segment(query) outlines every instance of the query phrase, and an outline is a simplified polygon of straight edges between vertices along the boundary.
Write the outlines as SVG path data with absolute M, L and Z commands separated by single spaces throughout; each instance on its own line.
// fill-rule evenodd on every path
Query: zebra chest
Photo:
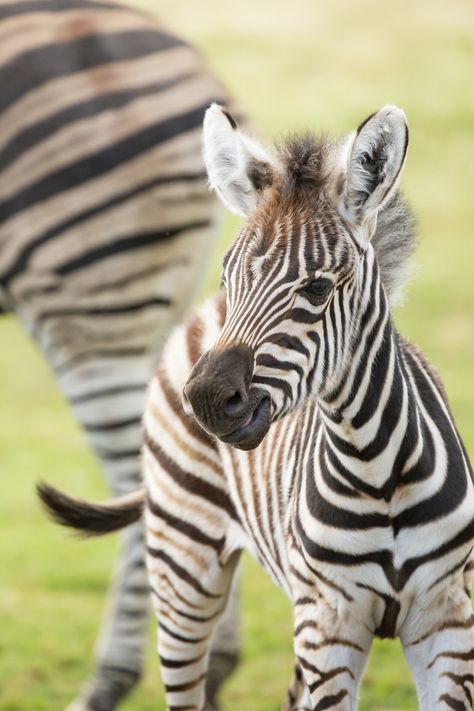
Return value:
M 409 499 L 406 492 L 401 496 L 396 495 L 388 502 L 361 497 L 355 500 L 351 510 L 340 497 L 338 505 L 313 486 L 300 491 L 294 519 L 295 550 L 290 560 L 290 568 L 297 571 L 292 580 L 294 598 L 302 595 L 301 584 L 304 579 L 305 595 L 322 596 L 339 616 L 355 619 L 368 626 L 377 637 L 395 636 L 412 613 L 412 606 L 429 608 L 452 583 L 453 578 L 459 575 L 472 546 L 474 500 L 473 487 L 468 485 L 465 496 L 457 507 L 446 508 L 443 516 L 421 503 L 419 498 Z
M 230 496 L 239 519 L 238 529 L 234 529 L 234 546 L 248 550 L 256 558 L 274 581 L 289 594 L 288 575 L 287 537 L 286 533 L 289 514 L 290 497 L 286 494 L 280 478 L 275 470 L 253 460 L 244 452 L 235 452 L 226 447 L 222 449 L 223 462 Z

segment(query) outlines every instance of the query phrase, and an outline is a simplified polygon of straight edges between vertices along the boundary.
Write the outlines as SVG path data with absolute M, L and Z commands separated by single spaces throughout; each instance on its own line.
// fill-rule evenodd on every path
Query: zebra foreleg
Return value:
M 339 711 L 356 711 L 358 703 L 358 689 L 365 666 L 372 639 L 371 635 L 365 626 L 359 624 L 353 619 L 341 620 L 334 609 L 319 599 L 317 605 L 312 602 L 296 606 L 295 623 L 295 650 L 311 699 L 311 709 L 331 709 Z
M 308 688 L 305 682 L 304 676 L 299 665 L 296 665 L 295 672 L 289 687 L 286 698 L 282 706 L 281 711 L 312 711 L 312 704 Z
M 216 625 L 225 607 L 238 557 L 235 553 L 224 566 L 210 566 L 197 577 L 183 567 L 165 555 L 158 558 L 151 553 L 149 557 L 149 566 L 153 605 L 159 625 L 158 636 L 158 651 L 161 664 L 161 676 L 165 688 L 167 708 L 191 711 L 210 711 L 213 707 L 206 695 L 206 683 L 212 636 Z M 203 562 L 202 552 L 195 551 L 195 558 Z
M 436 619 L 429 628 L 425 627 L 420 633 L 420 621 L 430 617 L 429 610 L 419 607 L 410 618 L 409 622 L 417 621 L 419 634 L 416 639 L 407 640 L 407 633 L 401 635 L 405 654 L 416 682 L 420 711 L 442 710 L 471 711 L 474 691 L 474 620 L 469 590 L 465 590 L 460 585 L 456 590 L 448 592 L 446 604 L 442 607 L 438 605 L 436 609 Z

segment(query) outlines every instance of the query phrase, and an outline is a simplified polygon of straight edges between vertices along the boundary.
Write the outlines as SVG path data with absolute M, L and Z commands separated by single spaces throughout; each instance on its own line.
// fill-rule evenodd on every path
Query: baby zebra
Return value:
M 411 219 L 396 189 L 407 151 L 408 133 L 404 112 L 390 105 L 369 117 L 349 138 L 336 143 L 308 136 L 295 139 L 270 153 L 239 131 L 233 119 L 216 104 L 205 114 L 203 146 L 210 183 L 229 208 L 247 219 L 224 261 L 222 291 L 170 339 L 148 394 L 143 461 L 146 489 L 103 507 L 75 501 L 49 488 L 40 488 L 40 495 L 58 520 L 93 534 L 115 529 L 139 518 L 145 501 L 150 586 L 159 625 L 159 654 L 169 710 L 198 711 L 206 708 L 205 685 L 209 643 L 242 549 L 249 549 L 293 602 L 297 671 L 283 709 L 356 710 L 359 684 L 373 637 L 400 637 L 417 685 L 420 709 L 471 710 L 474 652 L 474 621 L 470 597 L 474 535 L 474 484 L 472 471 L 437 376 L 418 350 L 396 332 L 389 305 L 402 282 L 412 247 Z

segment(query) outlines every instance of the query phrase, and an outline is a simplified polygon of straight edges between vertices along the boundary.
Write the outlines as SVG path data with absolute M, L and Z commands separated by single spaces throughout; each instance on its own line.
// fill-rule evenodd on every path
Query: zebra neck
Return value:
M 376 498 L 390 499 L 400 480 L 403 470 L 418 439 L 419 422 L 416 413 L 416 406 L 405 368 L 400 340 L 388 314 L 380 331 L 352 370 L 352 378 L 346 399 L 335 409 L 333 404 L 320 399 L 322 423 L 317 444 L 318 470 L 354 493 L 365 493 Z

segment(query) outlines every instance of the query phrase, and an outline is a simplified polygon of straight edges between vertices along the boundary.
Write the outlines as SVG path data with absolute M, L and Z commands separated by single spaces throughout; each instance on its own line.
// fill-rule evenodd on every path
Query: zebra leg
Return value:
M 239 584 L 239 570 L 236 570 L 229 594 L 226 607 L 224 612 L 217 622 L 215 631 L 212 640 L 208 672 L 206 682 L 206 695 L 211 711 L 218 711 L 219 707 L 218 700 L 218 695 L 224 683 L 237 667 L 240 661 L 240 630 L 239 619 L 240 607 Z
M 108 598 L 108 605 L 96 647 L 96 666 L 91 678 L 85 685 L 79 697 L 68 707 L 68 711 L 110 711 L 115 708 L 137 683 L 141 676 L 146 634 L 148 626 L 149 596 L 149 588 L 144 556 L 144 539 L 143 526 L 141 522 L 132 526 L 123 533 L 120 557 L 112 582 Z
M 312 705 L 309 691 L 302 672 L 301 667 L 297 664 L 295 668 L 295 673 L 288 689 L 287 696 L 282 706 L 281 711 L 312 711 Z
M 239 554 L 235 554 L 223 565 L 211 565 L 203 567 L 198 577 L 166 554 L 150 549 L 149 566 L 153 605 L 159 625 L 158 636 L 158 652 L 161 664 L 161 674 L 166 694 L 167 708 L 171 710 L 184 709 L 188 711 L 209 711 L 213 707 L 206 696 L 206 684 L 210 647 L 213 632 L 220 616 L 224 610 Z M 208 552 L 193 545 L 193 557 L 203 563 Z
M 355 619 L 347 618 L 343 621 L 334 609 L 319 598 L 316 603 L 303 601 L 295 607 L 295 651 L 309 691 L 312 709 L 333 709 L 339 711 L 356 711 L 358 703 L 358 690 L 372 640 L 372 636 L 366 627 L 358 623 Z
M 429 609 L 419 606 L 410 616 L 404 626 L 401 636 L 405 654 L 415 679 L 420 707 L 421 711 L 433 711 L 433 709 L 453 709 L 457 711 L 471 711 L 474 688 L 474 621 L 470 593 L 470 586 L 466 589 L 458 585 L 457 589 L 445 591 L 443 595 L 445 602 L 441 598 Z M 420 621 L 432 617 L 431 626 L 424 625 L 420 631 Z M 417 636 L 414 640 L 410 629 L 417 629 Z M 434 621 L 432 610 L 437 614 Z
M 141 678 L 146 636 L 149 620 L 149 588 L 145 560 L 144 525 L 140 522 L 125 530 L 122 535 L 120 556 L 111 584 L 106 612 L 96 647 L 96 664 L 91 678 L 84 686 L 78 698 L 68 707 L 68 711 L 113 711 Z M 121 365 L 108 362 L 109 378 L 103 373 L 95 385 L 92 378 L 85 384 L 76 386 L 77 396 L 70 395 L 76 416 L 83 425 L 90 444 L 98 456 L 111 489 L 116 496 L 139 487 L 141 482 L 139 455 L 142 437 L 140 420 L 143 404 L 146 378 L 142 364 L 128 362 L 129 372 L 136 374 L 132 388 L 117 383 L 128 383 Z M 143 387 L 136 375 L 142 372 Z

